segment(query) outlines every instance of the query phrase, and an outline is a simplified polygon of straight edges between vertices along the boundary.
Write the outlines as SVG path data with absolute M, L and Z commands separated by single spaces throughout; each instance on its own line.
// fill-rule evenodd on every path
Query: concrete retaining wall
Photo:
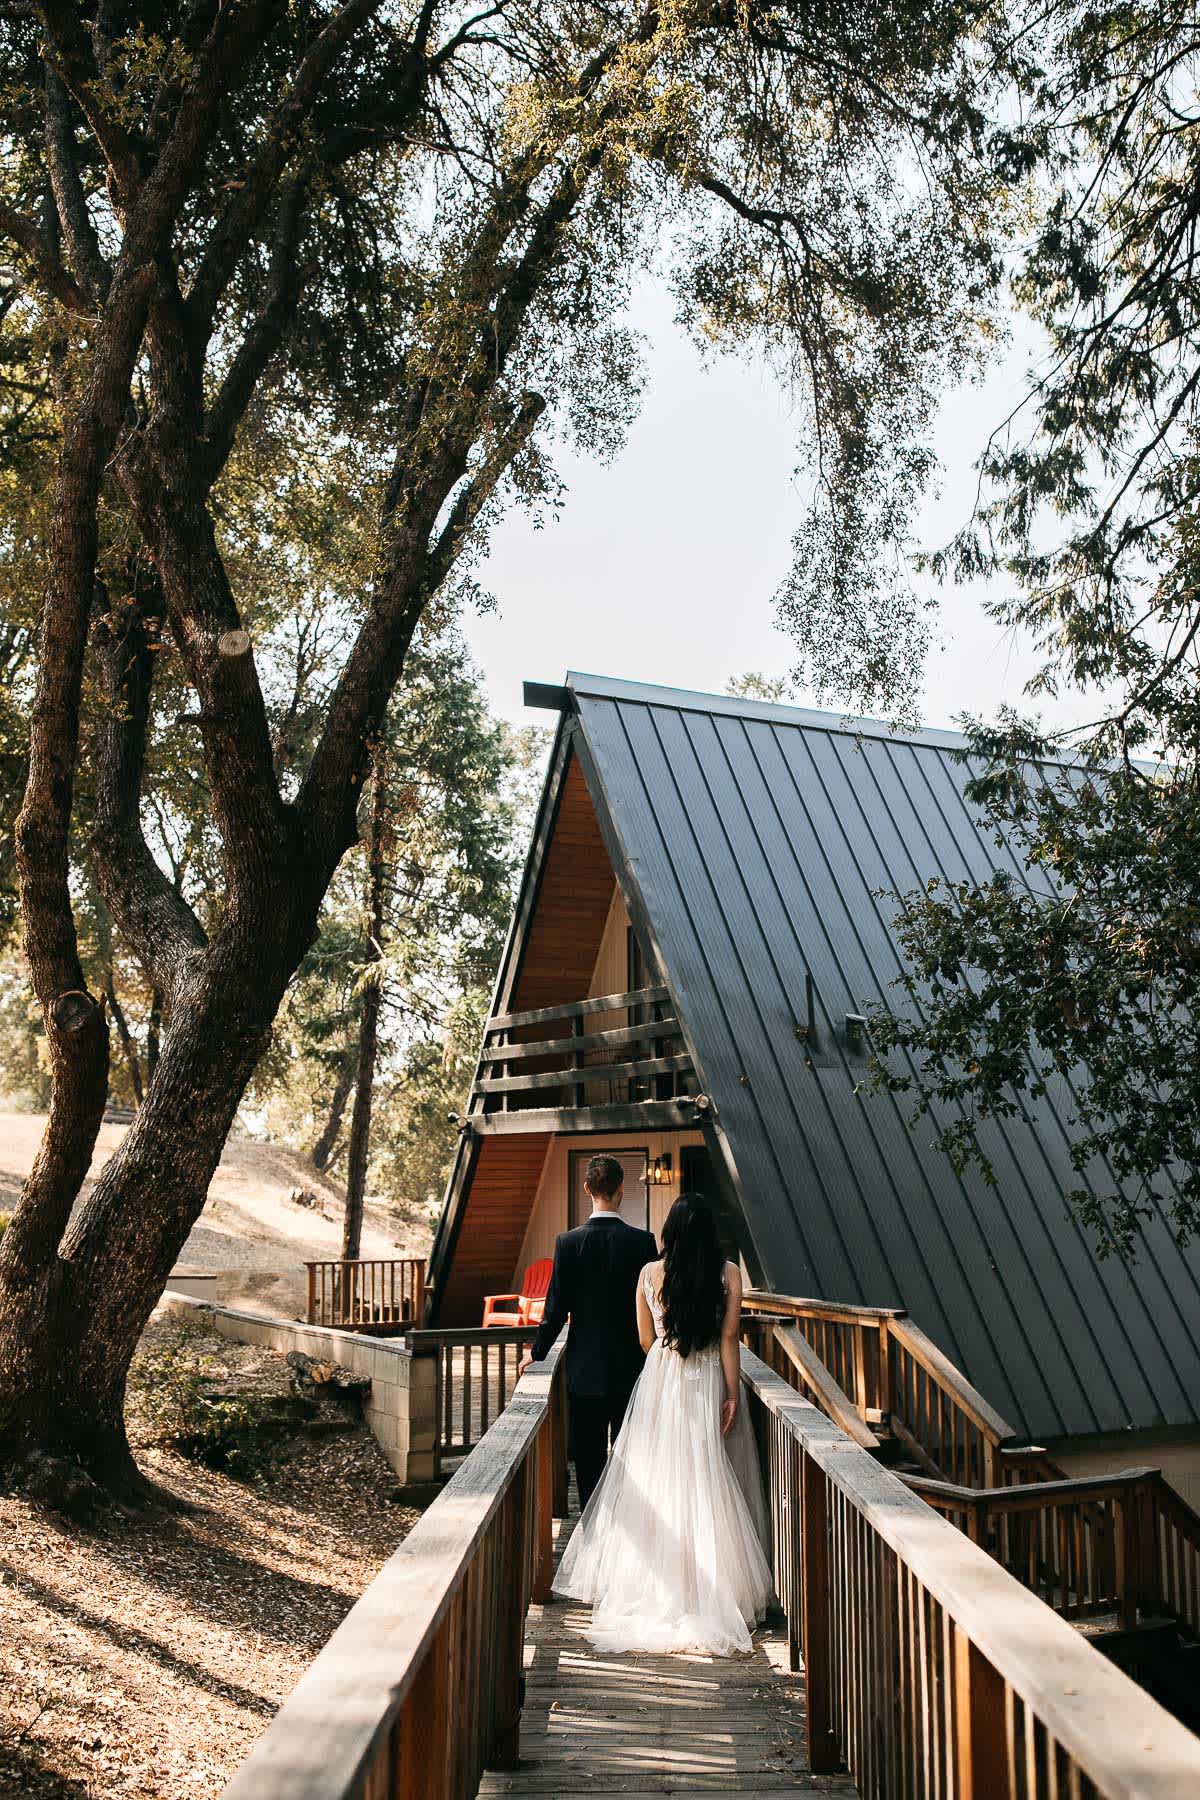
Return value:
M 364 1403 L 364 1417 L 383 1452 L 402 1483 L 422 1483 L 434 1479 L 434 1360 L 429 1357 L 414 1358 L 404 1339 L 381 1339 L 334 1329 L 328 1329 L 207 1303 L 168 1287 L 158 1314 L 197 1320 L 233 1341 L 262 1346 L 283 1355 L 295 1349 L 317 1359 L 334 1362 L 371 1380 L 371 1390 Z

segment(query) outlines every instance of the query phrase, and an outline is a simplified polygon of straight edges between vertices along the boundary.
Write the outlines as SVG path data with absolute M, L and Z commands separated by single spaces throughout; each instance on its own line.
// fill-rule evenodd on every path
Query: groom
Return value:
M 617 1437 L 628 1401 L 644 1361 L 637 1324 L 636 1287 L 640 1270 L 659 1255 L 653 1234 L 629 1226 L 618 1216 L 623 1194 L 623 1170 L 614 1157 L 597 1154 L 587 1165 L 584 1188 L 593 1208 L 588 1222 L 558 1237 L 544 1317 L 520 1372 L 546 1356 L 569 1317 L 570 1327 L 566 1349 L 566 1379 L 569 1402 L 569 1454 L 575 1465 L 581 1510 L 586 1505 L 603 1472 L 610 1441 Z

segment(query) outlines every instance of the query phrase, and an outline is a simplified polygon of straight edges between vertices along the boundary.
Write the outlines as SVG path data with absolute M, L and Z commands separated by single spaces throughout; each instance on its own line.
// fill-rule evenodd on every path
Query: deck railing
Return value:
M 597 1085 L 604 1089 L 607 1102 L 670 1098 L 692 1070 L 666 988 L 649 987 L 548 1007 L 493 1016 L 486 1024 L 481 1057 L 482 1072 L 472 1093 L 472 1110 L 494 1103 L 506 1111 L 513 1100 L 536 1098 L 544 1105 L 583 1108 L 592 1103 Z M 594 1030 L 594 1020 L 625 1013 L 624 1023 Z
M 315 1325 L 368 1332 L 379 1335 L 398 1334 L 423 1322 L 426 1268 L 423 1259 L 357 1259 L 307 1262 L 307 1323 Z
M 223 1794 L 225 1800 L 473 1800 L 484 1768 L 511 1768 L 517 1761 L 526 1612 L 530 1601 L 548 1598 L 552 1566 L 552 1516 L 566 1508 L 560 1407 L 554 1402 L 562 1370 L 560 1341 L 546 1362 L 524 1376 L 510 1403 L 347 1616 L 291 1694 Z
M 508 1328 L 414 1331 L 407 1335 L 414 1355 L 436 1358 L 434 1468 L 439 1477 L 447 1463 L 468 1454 L 507 1405 L 517 1385 L 519 1363 L 535 1336 L 535 1325 Z
M 787 1617 L 793 1667 L 803 1652 L 809 1757 L 813 1774 L 833 1773 L 844 1761 L 865 1800 L 1179 1800 L 1200 1791 L 1200 1742 L 963 1533 L 950 1524 L 749 1351 L 741 1359 L 768 1471 L 776 1588 Z
M 1063 1473 L 1040 1448 L 1021 1445 L 1012 1427 L 922 1330 L 901 1310 L 829 1303 L 750 1289 L 744 1302 L 746 1316 L 769 1315 L 789 1321 L 815 1354 L 837 1388 L 868 1429 L 896 1437 L 917 1466 L 934 1479 L 981 1488 L 1060 1478 Z M 846 1422 L 797 1367 L 797 1379 L 773 1360 L 773 1366 L 846 1429 Z
M 787 1617 L 793 1666 L 803 1650 L 810 1764 L 817 1777 L 846 1764 L 865 1800 L 1188 1800 L 1200 1790 L 1200 1742 L 1001 1567 L 748 1351 L 742 1353 L 743 1378 L 763 1451 L 770 1500 L 776 1586 Z M 508 1404 L 306 1673 L 226 1790 L 224 1800 L 472 1800 L 483 1769 L 513 1767 L 518 1757 L 525 1612 L 550 1592 L 552 1516 L 566 1506 L 560 1340 L 548 1361 L 522 1378 Z
M 1159 1469 L 1133 1468 L 1115 1475 L 1078 1478 L 984 1491 L 910 1477 L 908 1484 L 929 1504 L 997 1558 L 1015 1578 L 1068 1619 L 1113 1613 L 1119 1625 L 1131 1627 L 1144 1617 L 1173 1617 L 1192 1637 L 1200 1637 L 1200 1515 L 1170 1487 Z

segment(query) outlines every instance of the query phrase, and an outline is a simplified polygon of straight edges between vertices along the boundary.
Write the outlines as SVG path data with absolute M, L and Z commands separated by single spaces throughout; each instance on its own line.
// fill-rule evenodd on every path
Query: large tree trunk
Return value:
M 269 1038 L 271 1022 L 287 979 L 281 966 L 249 976 L 244 966 L 220 968 L 219 961 L 172 1012 L 154 1079 L 126 1136 L 68 1229 L 57 1256 L 51 1254 L 32 1280 L 22 1279 L 0 1240 L 0 1408 L 7 1457 L 19 1462 L 26 1456 L 68 1459 L 109 1490 L 135 1492 L 142 1486 L 127 1444 L 123 1414 L 127 1368 L 136 1344 L 206 1198 L 207 1190 L 245 1086 Z
M 387 798 L 386 752 L 381 741 L 376 748 L 370 842 L 369 846 L 367 970 L 362 995 L 355 1094 L 348 1151 L 347 1184 L 342 1253 L 343 1260 L 357 1259 L 360 1255 L 381 994 L 381 963 L 385 905 Z

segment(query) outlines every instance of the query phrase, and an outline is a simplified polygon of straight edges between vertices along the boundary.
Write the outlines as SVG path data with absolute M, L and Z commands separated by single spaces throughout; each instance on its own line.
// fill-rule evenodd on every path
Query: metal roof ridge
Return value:
M 572 693 L 584 697 L 617 699 L 638 704 L 671 706 L 679 710 L 737 717 L 751 717 L 854 737 L 861 736 L 936 748 L 965 750 L 968 741 L 963 733 L 935 727 L 921 727 L 911 730 L 873 718 L 724 694 L 717 694 L 568 670 L 564 686 Z

